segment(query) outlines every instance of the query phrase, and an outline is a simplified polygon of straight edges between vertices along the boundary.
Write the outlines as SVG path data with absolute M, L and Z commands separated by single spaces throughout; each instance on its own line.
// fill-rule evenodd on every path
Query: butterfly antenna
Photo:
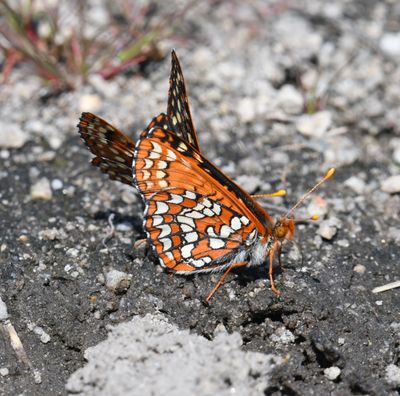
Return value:
M 330 168 L 323 178 L 317 183 L 299 199 L 297 203 L 286 213 L 284 217 L 287 218 L 292 214 L 293 214 L 294 210 L 298 207 L 304 202 L 306 198 L 321 186 L 324 182 L 328 180 L 333 176 L 335 172 L 335 168 Z M 319 216 L 315 215 L 310 218 L 310 220 L 318 220 Z

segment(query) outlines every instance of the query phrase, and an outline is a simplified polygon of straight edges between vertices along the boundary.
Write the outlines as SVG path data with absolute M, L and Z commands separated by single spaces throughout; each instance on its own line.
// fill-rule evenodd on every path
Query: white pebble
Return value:
M 393 175 L 395 176 L 391 176 L 383 181 L 381 184 L 381 190 L 387 193 L 396 193 L 400 192 L 400 175 Z
M 70 248 L 66 251 L 66 255 L 70 257 L 74 258 L 78 257 L 79 253 L 79 250 L 75 248 Z
M 0 121 L 0 147 L 5 148 L 19 148 L 23 146 L 28 140 L 28 134 L 22 130 L 18 124 L 11 123 L 5 122 Z
M 125 291 L 129 288 L 132 276 L 132 275 L 116 270 L 110 270 L 106 275 L 106 287 L 110 290 L 116 293 L 124 292 Z
M 279 90 L 276 101 L 278 105 L 285 113 L 290 114 L 299 114 L 302 110 L 304 105 L 304 101 L 302 96 L 298 90 L 292 85 L 285 85 Z
M 325 369 L 324 370 L 324 374 L 326 378 L 332 381 L 333 381 L 339 377 L 341 373 L 341 369 L 339 367 L 335 366 L 332 366 Z
M 248 98 L 243 98 L 239 103 L 238 108 L 238 112 L 239 118 L 241 123 L 246 123 L 254 121 L 256 115 L 255 111 L 256 105 L 255 107 L 255 102 L 252 98 L 246 97 Z
M 53 179 L 51 183 L 51 186 L 53 190 L 59 190 L 63 188 L 63 182 L 59 179 Z
M 392 385 L 397 387 L 400 386 L 400 367 L 399 367 L 394 364 L 389 364 L 386 368 L 386 373 L 385 378 L 388 383 Z
M 364 274 L 366 270 L 366 267 L 365 266 L 361 264 L 358 264 L 353 267 L 353 271 L 359 274 Z
M 85 94 L 80 97 L 79 102 L 79 108 L 81 112 L 94 112 L 98 111 L 101 107 L 102 106 L 102 102 L 99 96 L 98 95 L 90 94 Z
M 333 226 L 329 220 L 324 220 L 326 221 L 322 221 L 319 226 L 318 233 L 321 237 L 327 240 L 331 240 L 336 234 L 337 232 L 337 228 L 334 224 Z
M 0 375 L 3 377 L 7 376 L 9 373 L 9 369 L 7 368 L 1 368 L 0 371 Z
M 52 198 L 52 191 L 51 189 L 49 180 L 46 178 L 41 178 L 43 179 L 38 180 L 35 184 L 31 186 L 31 189 L 30 194 L 32 199 L 41 200 L 51 200 Z
M 388 55 L 398 57 L 400 57 L 400 33 L 385 33 L 382 37 L 379 44 L 382 51 Z
M 322 111 L 317 113 L 309 115 L 309 114 L 302 115 L 298 120 L 296 124 L 296 127 L 299 132 L 304 135 L 318 138 L 324 136 L 326 132 L 332 124 L 332 114 L 328 111 Z
M 365 190 L 365 181 L 360 178 L 356 176 L 352 176 L 344 182 L 344 185 L 351 188 L 352 190 L 358 194 L 362 194 Z
M 0 321 L 6 320 L 8 317 L 8 312 L 6 304 L 3 301 L 0 296 Z

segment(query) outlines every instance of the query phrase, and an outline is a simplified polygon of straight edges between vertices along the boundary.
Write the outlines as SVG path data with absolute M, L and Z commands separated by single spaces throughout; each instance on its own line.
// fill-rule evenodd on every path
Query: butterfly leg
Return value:
M 231 270 L 238 267 L 245 266 L 249 263 L 247 262 L 240 262 L 238 263 L 234 263 L 228 267 L 224 274 L 222 275 L 220 279 L 217 283 L 204 301 L 205 304 L 208 305 L 210 300 L 215 293 L 223 283 L 225 279 Z
M 275 286 L 275 284 L 273 278 L 273 261 L 274 257 L 277 252 L 280 253 L 280 243 L 279 241 L 275 241 L 272 247 L 269 252 L 269 257 L 270 261 L 269 268 L 269 276 L 271 288 L 273 292 L 279 296 L 281 293 Z

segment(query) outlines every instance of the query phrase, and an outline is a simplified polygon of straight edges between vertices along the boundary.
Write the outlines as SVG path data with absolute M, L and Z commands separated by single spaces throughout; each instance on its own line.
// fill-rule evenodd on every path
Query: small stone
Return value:
M 284 85 L 279 91 L 277 97 L 277 103 L 280 108 L 286 113 L 292 115 L 296 114 L 300 114 L 303 110 L 304 102 L 303 98 L 300 92 L 292 85 Z
M 112 291 L 116 293 L 123 293 L 129 288 L 132 276 L 132 275 L 116 270 L 110 270 L 106 275 L 105 283 L 107 288 Z
M 332 123 L 332 114 L 328 111 L 321 111 L 311 115 L 307 114 L 300 116 L 296 124 L 296 128 L 302 135 L 319 138 L 325 135 L 326 131 L 328 130 Z
M 42 178 L 33 185 L 32 184 L 30 194 L 32 199 L 39 200 L 51 200 L 52 198 L 52 191 L 51 189 L 49 180 L 46 178 Z
M 322 221 L 319 226 L 318 233 L 321 237 L 327 240 L 330 240 L 336 235 L 337 231 L 337 227 L 330 222 L 329 220 L 324 220 L 326 221 Z
M 382 51 L 389 56 L 400 57 L 400 33 L 385 33 L 382 37 L 380 41 L 379 45 Z
M 247 98 L 243 98 L 239 103 L 238 110 L 238 115 L 241 123 L 248 123 L 254 121 L 256 115 L 255 108 L 256 110 L 255 102 L 252 98 L 248 97 Z
M 8 317 L 8 312 L 6 304 L 3 301 L 0 296 L 0 321 L 3 321 L 7 319 Z
M 394 175 L 384 180 L 381 184 L 381 190 L 387 193 L 399 193 L 400 191 L 400 175 Z
M 361 178 L 354 176 L 352 176 L 344 182 L 344 185 L 351 188 L 352 190 L 358 194 L 362 194 L 365 190 L 365 182 Z
M 50 340 L 51 339 L 49 334 L 45 332 L 43 328 L 39 326 L 36 326 L 32 329 L 34 333 L 40 337 L 40 341 L 45 344 L 49 342 Z
M 398 387 L 400 386 L 400 367 L 399 367 L 394 364 L 389 364 L 386 368 L 386 373 L 385 378 L 388 383 L 393 386 Z
M 398 164 L 400 164 L 400 147 L 399 147 L 395 149 L 393 153 L 393 160 Z
M 0 371 L 0 375 L 3 377 L 7 376 L 9 373 L 9 369 L 7 368 L 1 368 Z
M 375 304 L 379 306 L 382 306 L 383 305 L 383 301 L 382 300 L 379 300 L 375 301 Z
M 397 243 L 400 243 L 400 228 L 393 227 L 389 227 L 388 231 L 387 232 L 387 239 L 393 241 Z
M 284 344 L 294 343 L 295 341 L 295 337 L 292 332 L 284 327 L 280 327 L 270 336 L 270 340 L 277 343 Z
M 19 236 L 18 240 L 23 243 L 27 243 L 29 240 L 28 236 L 23 234 L 24 235 Z
M 53 190 L 59 190 L 63 188 L 63 182 L 59 179 L 53 179 L 51 182 L 51 186 Z
M 132 231 L 133 227 L 131 223 L 125 222 L 124 223 L 120 223 L 115 226 L 117 227 L 115 227 L 117 231 L 125 232 Z
M 29 135 L 21 129 L 21 127 L 17 124 L 5 122 L 0 122 L 0 147 L 5 148 L 20 148 L 28 141 Z
M 340 345 L 344 345 L 345 341 L 345 338 L 341 337 L 339 337 L 338 340 L 338 344 Z
M 364 274 L 366 270 L 366 267 L 365 266 L 361 264 L 358 264 L 353 267 L 353 271 L 359 274 Z
M 350 246 L 350 242 L 346 239 L 341 239 L 337 241 L 337 245 L 340 247 L 347 248 Z
M 90 94 L 85 94 L 80 97 L 79 102 L 79 108 L 81 112 L 96 112 L 100 109 L 102 105 L 102 101 L 98 95 Z
M 55 228 L 47 229 L 45 229 L 39 232 L 39 238 L 43 240 L 53 240 L 58 239 L 59 235 L 59 231 Z
M 79 250 L 75 248 L 70 248 L 66 251 L 66 255 L 73 258 L 77 258 L 79 255 Z
M 332 366 L 325 369 L 324 370 L 324 374 L 327 379 L 333 381 L 337 379 L 340 375 L 341 374 L 341 370 L 339 367 L 335 366 Z

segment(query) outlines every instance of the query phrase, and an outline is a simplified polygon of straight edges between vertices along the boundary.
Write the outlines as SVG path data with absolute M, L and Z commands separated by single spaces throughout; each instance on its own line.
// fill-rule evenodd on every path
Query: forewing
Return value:
M 156 128 L 150 131 L 145 139 L 141 139 L 136 148 L 134 158 L 134 182 L 141 193 L 146 205 L 144 225 L 151 245 L 160 258 L 161 264 L 177 271 L 206 271 L 223 266 L 242 253 L 245 259 L 246 248 L 253 243 L 258 234 L 257 226 L 263 229 L 253 212 L 243 201 L 245 193 L 232 181 L 230 186 L 221 183 L 219 179 L 220 172 L 198 152 L 192 149 L 181 139 L 171 132 Z
M 175 51 L 171 51 L 171 63 L 170 86 L 169 90 L 167 114 L 171 122 L 171 131 L 172 131 L 192 145 L 196 150 L 200 151 L 198 140 L 191 115 L 185 83 L 180 64 Z
M 91 113 L 82 113 L 78 126 L 79 132 L 86 145 L 95 156 L 91 163 L 95 166 L 99 167 L 102 172 L 108 175 L 110 179 L 118 181 L 133 186 L 132 167 L 133 154 L 135 146 L 134 141 L 122 132 L 101 118 Z M 171 127 L 167 116 L 163 112 L 160 115 L 154 118 L 142 133 L 142 135 L 146 135 L 151 128 L 158 127 L 168 129 Z
M 89 149 L 96 157 L 91 161 L 93 165 L 99 167 L 101 171 L 109 176 L 113 180 L 117 180 L 126 184 L 132 185 L 132 159 L 135 145 L 133 140 L 104 120 L 94 114 L 88 113 L 82 113 L 78 126 L 80 135 Z

